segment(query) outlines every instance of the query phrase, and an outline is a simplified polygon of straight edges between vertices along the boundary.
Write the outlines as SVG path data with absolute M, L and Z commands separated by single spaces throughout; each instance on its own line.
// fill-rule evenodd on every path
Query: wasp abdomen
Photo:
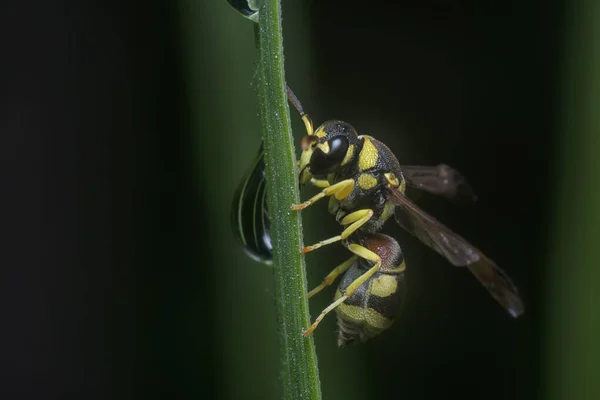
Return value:
M 342 346 L 357 342 L 363 342 L 377 335 L 391 326 L 401 307 L 405 293 L 405 263 L 398 243 L 391 237 L 382 234 L 366 235 L 359 243 L 381 257 L 381 267 L 375 274 L 362 285 L 345 301 L 336 308 L 339 332 L 337 345 Z M 358 259 L 343 276 L 336 292 L 336 299 L 340 298 L 347 287 L 364 273 L 372 267 L 374 263 L 363 259 Z

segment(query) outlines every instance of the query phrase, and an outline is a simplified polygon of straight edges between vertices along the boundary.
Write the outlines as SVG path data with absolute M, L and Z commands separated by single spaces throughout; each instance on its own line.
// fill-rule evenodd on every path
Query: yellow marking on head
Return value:
M 378 151 L 369 138 L 365 137 L 363 138 L 364 142 L 363 147 L 359 155 L 359 170 L 362 171 L 372 168 L 376 165 L 378 158 Z
M 366 173 L 360 175 L 357 181 L 359 187 L 364 190 L 368 190 L 376 186 L 378 182 L 376 177 L 370 174 Z
M 320 126 L 314 133 L 314 135 L 318 137 L 318 138 L 322 138 L 326 137 L 327 134 L 324 129 L 323 126 Z
M 354 148 L 355 148 L 353 144 L 351 144 L 348 149 L 346 154 L 341 164 L 341 165 L 345 165 L 352 160 L 354 153 Z
M 391 319 L 385 317 L 375 310 L 373 308 L 350 305 L 343 303 L 336 308 L 336 313 L 345 321 L 358 325 L 366 325 L 378 331 L 384 330 L 390 327 L 393 322 Z
M 392 295 L 397 291 L 398 287 L 398 283 L 395 277 L 390 275 L 382 274 L 380 276 L 372 280 L 370 289 L 370 293 L 376 296 L 382 297 L 386 297 Z
M 330 150 L 330 147 L 328 142 L 324 142 L 317 145 L 317 148 L 321 149 L 324 152 L 322 153 L 328 154 Z
M 403 260 L 401 264 L 393 269 L 387 270 L 385 271 L 389 271 L 391 273 L 400 273 L 405 271 L 406 269 L 406 264 L 404 260 Z

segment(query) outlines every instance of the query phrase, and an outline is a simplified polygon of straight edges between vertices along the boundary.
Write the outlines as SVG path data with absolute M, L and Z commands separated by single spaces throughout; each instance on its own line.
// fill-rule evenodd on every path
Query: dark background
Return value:
M 0 389 L 12 398 L 277 398 L 277 353 L 269 269 L 248 260 L 234 244 L 228 220 L 232 192 L 256 153 L 260 139 L 256 100 L 253 26 L 221 1 L 215 1 L 32 2 L 3 7 L 0 16 L 2 55 L 1 159 L 3 183 L 2 241 Z M 546 311 L 554 198 L 561 130 L 557 122 L 566 25 L 563 2 L 343 1 L 284 2 L 283 6 L 287 80 L 317 124 L 332 117 L 348 120 L 360 131 L 378 137 L 392 149 L 403 164 L 449 164 L 462 172 L 475 188 L 480 200 L 474 207 L 457 206 L 426 195 L 418 200 L 422 206 L 482 249 L 511 275 L 523 294 L 527 312 L 521 320 L 512 321 L 465 270 L 455 269 L 391 223 L 385 230 L 400 239 L 408 262 L 411 297 L 405 311 L 394 327 L 364 346 L 336 349 L 334 317 L 325 321 L 315 334 L 324 398 L 407 398 L 520 399 L 545 398 Z M 311 287 L 344 258 L 342 249 L 325 249 L 306 256 Z M 304 213 L 307 244 L 329 236 L 339 228 L 323 209 Z M 310 303 L 315 317 L 334 294 L 330 289 Z M 296 137 L 301 137 L 302 122 L 292 113 Z

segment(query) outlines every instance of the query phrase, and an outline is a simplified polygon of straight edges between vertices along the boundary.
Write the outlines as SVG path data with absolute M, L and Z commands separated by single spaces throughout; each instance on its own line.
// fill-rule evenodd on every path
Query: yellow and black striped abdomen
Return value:
M 377 335 L 391 326 L 399 312 L 406 292 L 405 281 L 405 263 L 398 244 L 393 238 L 382 234 L 367 235 L 361 244 L 379 255 L 383 261 L 380 270 L 362 285 L 345 301 L 336 308 L 339 332 L 337 345 L 342 346 L 357 342 L 363 342 Z M 372 267 L 373 263 L 359 258 L 342 277 L 334 298 L 338 299 L 349 285 Z M 384 246 L 373 246 L 375 242 Z

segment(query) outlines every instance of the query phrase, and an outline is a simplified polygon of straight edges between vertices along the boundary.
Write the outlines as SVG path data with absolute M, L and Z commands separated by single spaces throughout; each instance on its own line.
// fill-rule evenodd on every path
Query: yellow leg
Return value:
M 323 310 L 312 325 L 303 333 L 303 336 L 308 336 L 316 329 L 318 325 L 321 321 L 329 312 L 333 310 L 347 299 L 363 284 L 379 270 L 381 264 L 379 256 L 373 253 L 378 259 L 375 264 L 375 265 L 358 278 L 351 283 L 346 289 L 344 295 L 343 295 Z M 364 249 L 368 251 L 370 250 Z
M 370 250 L 365 247 L 355 243 L 353 243 L 346 246 L 351 252 L 360 257 L 369 261 L 376 262 L 380 261 L 380 257 L 377 254 Z
M 303 336 L 307 336 L 311 334 L 317 327 L 320 322 L 325 316 L 327 313 L 334 309 L 339 305 L 345 301 L 345 300 L 349 297 L 344 295 L 338 299 L 322 311 L 322 312 L 317 318 L 313 324 L 304 332 L 303 331 Z
M 343 296 L 349 297 L 363 284 L 374 274 L 379 270 L 381 263 L 380 261 L 377 261 L 373 267 L 367 271 L 362 275 L 351 283 L 346 289 Z
M 317 249 L 323 246 L 345 239 L 367 222 L 374 214 L 373 210 L 367 209 L 362 209 L 349 214 L 341 220 L 342 225 L 346 225 L 350 224 L 340 235 L 321 241 L 313 245 L 304 247 L 302 250 L 303 254 Z
M 329 181 L 325 179 L 321 180 L 317 179 L 313 177 L 310 181 L 312 185 L 313 185 L 320 188 L 325 188 L 330 186 L 330 185 Z
M 291 205 L 291 210 L 301 210 L 313 204 L 320 199 L 327 196 L 335 195 L 337 199 L 342 199 L 349 195 L 353 189 L 355 183 L 353 179 L 347 179 L 325 188 L 319 193 L 303 203 Z
M 356 255 L 350 258 L 338 266 L 328 274 L 320 285 L 308 293 L 308 298 L 310 298 L 335 281 L 339 275 L 343 274 L 358 258 Z

